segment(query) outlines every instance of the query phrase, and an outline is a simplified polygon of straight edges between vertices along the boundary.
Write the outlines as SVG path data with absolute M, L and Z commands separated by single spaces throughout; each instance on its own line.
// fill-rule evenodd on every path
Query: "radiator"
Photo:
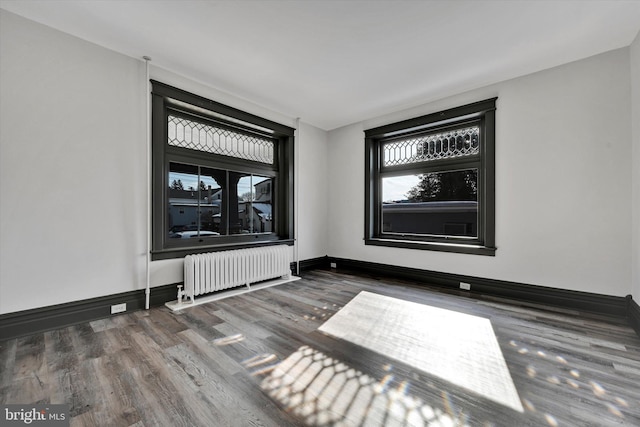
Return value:
M 291 274 L 290 266 L 291 248 L 286 245 L 271 246 L 191 255 L 186 256 L 184 262 L 184 296 L 194 302 L 194 297 L 199 295 L 240 286 L 250 286 L 250 284 L 280 277 L 289 278 Z

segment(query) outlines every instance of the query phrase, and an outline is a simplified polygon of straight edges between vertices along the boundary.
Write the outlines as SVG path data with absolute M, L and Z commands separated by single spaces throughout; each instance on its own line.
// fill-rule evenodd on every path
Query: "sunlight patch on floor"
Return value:
M 489 319 L 362 291 L 318 329 L 323 332 L 399 361 L 473 392 L 519 412 L 523 412 L 522 405 Z
M 304 421 L 306 425 L 358 426 L 406 425 L 416 427 L 456 426 L 469 427 L 464 412 L 452 407 L 445 391 L 437 402 L 425 402 L 410 393 L 410 385 L 407 381 L 395 382 L 393 374 L 389 374 L 378 380 L 355 369 L 342 362 L 308 346 L 302 346 L 282 362 L 270 368 L 269 373 L 261 382 L 261 388 L 286 409 Z M 255 375 L 261 375 L 263 370 L 257 370 Z

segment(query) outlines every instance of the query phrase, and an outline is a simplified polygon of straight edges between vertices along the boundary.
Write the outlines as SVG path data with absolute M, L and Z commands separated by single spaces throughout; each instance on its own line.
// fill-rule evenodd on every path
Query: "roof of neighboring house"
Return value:
M 255 203 L 254 201 L 253 205 L 253 209 L 256 210 L 261 217 L 270 217 L 272 213 L 272 206 L 271 204 L 263 203 Z
M 431 202 L 408 202 L 386 203 L 383 204 L 383 211 L 387 211 L 413 213 L 434 212 L 477 212 L 478 204 L 476 201 L 433 201 Z
M 190 190 L 169 188 L 169 198 L 184 199 L 197 200 L 199 196 L 198 190 Z M 221 188 L 211 189 L 212 193 L 212 197 L 218 196 L 216 195 L 223 190 Z M 208 189 L 203 192 L 203 198 L 207 196 Z

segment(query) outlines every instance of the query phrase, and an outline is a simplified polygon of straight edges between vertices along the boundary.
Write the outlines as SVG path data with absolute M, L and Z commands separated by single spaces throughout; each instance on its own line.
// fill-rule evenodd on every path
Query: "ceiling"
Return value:
M 446 1 L 274 0 L 251 1 L 139 0 L 118 1 L 84 0 L 0 0 L 1 8 L 133 57 L 151 56 L 153 64 L 280 113 L 326 130 L 332 129 L 604 52 L 630 45 L 640 30 L 640 1 L 516 1 L 450 0 Z

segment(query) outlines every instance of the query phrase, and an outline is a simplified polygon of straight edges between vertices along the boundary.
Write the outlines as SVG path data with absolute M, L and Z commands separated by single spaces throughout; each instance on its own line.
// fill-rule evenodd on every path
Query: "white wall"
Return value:
M 324 256 L 328 254 L 328 215 L 329 207 L 327 203 L 328 192 L 327 169 L 328 149 L 327 132 L 305 123 L 301 121 L 299 132 L 299 142 L 296 147 L 297 153 L 297 198 L 298 212 L 297 216 L 298 230 L 299 260 L 307 260 Z
M 633 148 L 632 161 L 633 167 L 632 190 L 633 215 L 632 238 L 632 296 L 636 303 L 640 304 L 640 32 L 636 37 L 630 48 L 631 68 L 632 102 L 632 140 Z
M 631 272 L 631 165 L 630 72 L 629 49 L 625 48 L 376 119 L 331 131 L 329 137 L 330 236 L 329 251 L 331 256 L 531 284 L 619 296 L 630 294 Z M 489 98 L 498 95 L 496 127 L 496 241 L 498 249 L 495 257 L 381 247 L 364 245 L 364 153 L 363 130 L 377 126 Z
M 8 312 L 132 290 L 144 275 L 144 235 L 138 231 L 145 228 L 144 202 L 146 169 L 144 145 L 144 95 L 140 84 L 144 77 L 143 63 L 101 48 L 1 10 L 0 20 L 0 192 L 1 196 L 0 213 L 0 313 Z
M 146 89 L 144 61 L 119 54 L 4 11 L 0 12 L 0 314 L 145 288 L 147 171 L 146 126 Z M 305 206 L 300 209 L 299 234 L 304 239 L 300 244 L 301 259 L 327 255 L 326 238 L 319 230 L 326 230 L 326 133 L 302 123 L 297 147 L 301 171 L 300 193 Z M 223 92 L 152 66 L 151 78 L 293 127 L 295 120 Z M 182 281 L 182 260 L 170 260 L 151 263 L 151 286 Z

